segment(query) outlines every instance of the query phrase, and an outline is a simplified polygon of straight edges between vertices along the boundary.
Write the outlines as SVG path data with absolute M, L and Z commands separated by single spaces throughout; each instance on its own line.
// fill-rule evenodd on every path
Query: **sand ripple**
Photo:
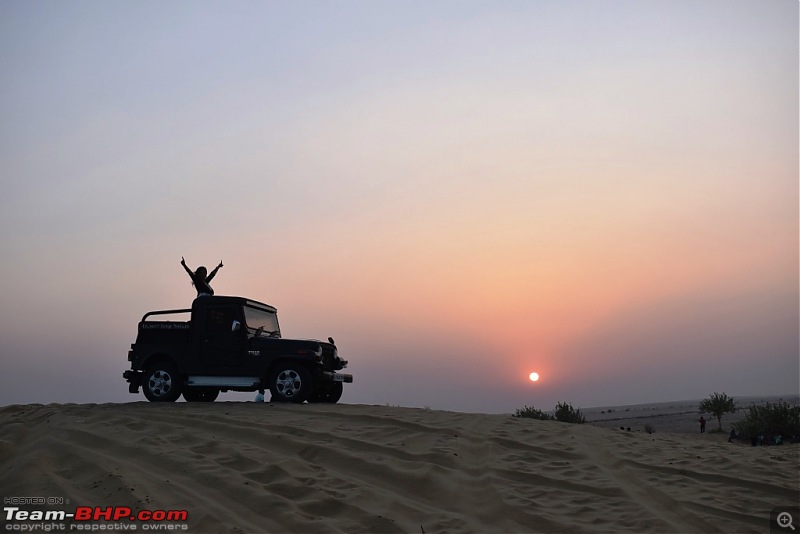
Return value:
M 800 463 L 797 446 L 754 448 L 700 441 L 679 435 L 631 433 L 593 427 L 515 419 L 509 416 L 464 414 L 374 406 L 277 405 L 245 403 L 186 404 L 15 405 L 0 410 L 0 485 L 4 496 L 64 496 L 76 505 L 101 506 L 122 505 L 137 509 L 189 509 L 190 532 L 513 532 L 735 532 L 768 532 L 771 508 L 800 502 Z

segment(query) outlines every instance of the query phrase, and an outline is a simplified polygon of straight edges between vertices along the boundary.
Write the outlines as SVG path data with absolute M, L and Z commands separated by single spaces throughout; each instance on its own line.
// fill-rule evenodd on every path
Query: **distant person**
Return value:
M 738 438 L 736 431 L 732 428 L 730 432 L 728 442 L 731 443 Z
M 214 277 L 223 264 L 221 260 L 219 264 L 209 275 L 205 266 L 199 266 L 195 272 L 191 271 L 187 266 L 183 257 L 181 258 L 181 264 L 189 275 L 197 291 L 197 297 L 213 296 L 214 292 L 209 283 Z
M 705 420 L 703 416 L 701 416 L 698 422 L 699 422 L 700 426 L 700 431 L 701 433 L 705 433 L 706 420 Z

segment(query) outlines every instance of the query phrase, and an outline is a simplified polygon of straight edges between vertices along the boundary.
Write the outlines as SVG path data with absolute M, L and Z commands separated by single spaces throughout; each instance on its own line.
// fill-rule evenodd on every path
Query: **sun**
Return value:
M 539 380 L 539 374 L 536 372 L 532 372 L 531 374 L 530 372 L 529 379 L 533 382 L 535 382 Z

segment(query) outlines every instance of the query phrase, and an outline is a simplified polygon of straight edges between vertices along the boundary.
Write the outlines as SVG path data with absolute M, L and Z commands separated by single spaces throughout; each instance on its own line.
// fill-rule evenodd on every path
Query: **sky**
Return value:
M 277 306 L 284 337 L 334 339 L 354 378 L 340 402 L 421 407 L 468 412 L 507 413 L 526 405 L 548 410 L 561 400 L 585 407 L 703 398 L 716 391 L 735 396 L 799 393 L 798 2 L 790 0 L 361 1 L 10 1 L 0 2 L 0 363 L 0 404 L 136 402 L 122 377 L 141 316 L 149 310 L 188 307 L 195 293 L 179 262 L 183 255 L 192 268 L 225 262 L 212 284 L 217 294 L 245 296 Z M 252 395 L 223 394 L 219 400 L 251 399 Z

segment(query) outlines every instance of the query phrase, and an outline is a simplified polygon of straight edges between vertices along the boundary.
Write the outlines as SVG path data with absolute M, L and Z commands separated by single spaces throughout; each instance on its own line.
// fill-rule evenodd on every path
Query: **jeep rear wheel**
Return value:
M 201 388 L 188 388 L 183 391 L 184 399 L 188 402 L 213 402 L 218 396 L 220 392 L 218 389 L 209 388 L 205 389 Z
M 169 362 L 160 362 L 150 366 L 146 372 L 142 384 L 144 393 L 147 399 L 152 402 L 174 402 L 180 396 L 182 388 L 181 380 L 174 365 Z
M 269 382 L 272 402 L 285 402 L 302 403 L 308 398 L 312 387 L 310 374 L 304 366 L 291 363 L 285 363 L 278 366 L 273 373 Z

